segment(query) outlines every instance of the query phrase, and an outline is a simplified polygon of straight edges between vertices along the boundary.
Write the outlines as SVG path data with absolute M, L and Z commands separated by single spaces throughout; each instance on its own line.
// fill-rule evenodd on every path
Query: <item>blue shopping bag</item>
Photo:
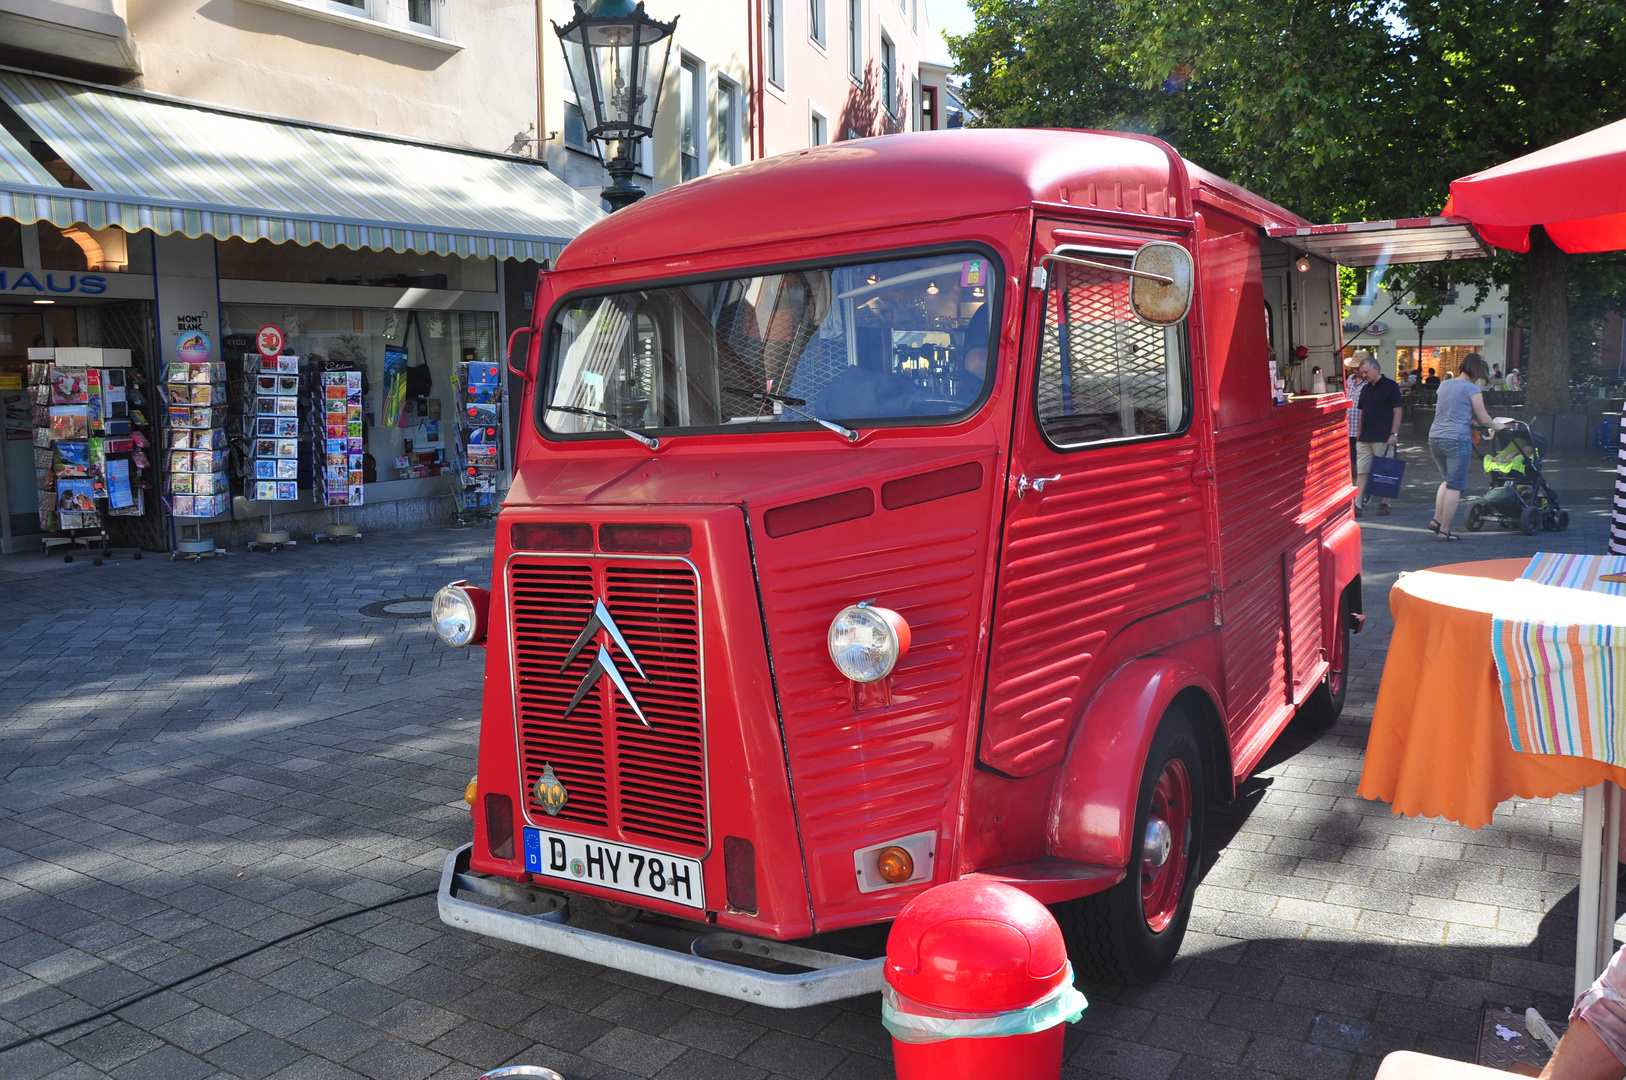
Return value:
M 1405 462 L 1394 456 L 1395 448 L 1389 445 L 1386 452 L 1390 456 L 1376 457 L 1372 460 L 1370 475 L 1365 489 L 1368 496 L 1374 496 L 1380 498 L 1394 498 L 1398 496 L 1405 468 Z

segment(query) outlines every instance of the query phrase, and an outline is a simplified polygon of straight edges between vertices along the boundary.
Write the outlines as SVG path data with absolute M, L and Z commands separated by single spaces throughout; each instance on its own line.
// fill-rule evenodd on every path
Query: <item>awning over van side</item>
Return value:
M 1347 266 L 1371 266 L 1444 261 L 1487 257 L 1492 250 L 1465 217 L 1427 217 L 1420 218 L 1328 224 L 1299 227 L 1268 227 L 1265 233 L 1298 250 Z

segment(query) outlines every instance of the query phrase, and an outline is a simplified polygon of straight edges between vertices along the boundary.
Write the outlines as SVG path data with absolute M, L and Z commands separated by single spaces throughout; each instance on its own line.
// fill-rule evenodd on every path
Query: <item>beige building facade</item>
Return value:
M 508 0 L 0 0 L 0 549 L 81 542 L 191 553 L 179 544 L 224 546 L 284 532 L 320 536 L 490 517 L 508 478 L 517 423 L 503 363 L 509 332 L 528 323 L 539 264 L 603 214 L 596 194 L 575 191 L 546 169 L 533 134 L 549 100 L 538 89 L 558 40 L 540 35 L 535 2 Z M 53 427 L 60 403 L 40 384 L 77 364 L 105 365 L 129 415 L 90 414 L 88 425 Z M 194 389 L 168 383 L 202 356 L 209 379 Z

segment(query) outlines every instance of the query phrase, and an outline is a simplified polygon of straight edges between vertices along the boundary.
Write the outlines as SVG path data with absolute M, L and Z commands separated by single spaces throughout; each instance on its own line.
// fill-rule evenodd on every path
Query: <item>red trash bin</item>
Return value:
M 889 933 L 884 971 L 883 1023 L 892 1035 L 897 1080 L 935 1080 L 995 1076 L 1040 1080 L 1060 1076 L 1064 1026 L 1079 1019 L 1087 1002 L 1075 988 L 1060 929 L 1046 907 L 1019 889 L 998 882 L 965 879 L 935 887 L 915 898 L 902 911 Z

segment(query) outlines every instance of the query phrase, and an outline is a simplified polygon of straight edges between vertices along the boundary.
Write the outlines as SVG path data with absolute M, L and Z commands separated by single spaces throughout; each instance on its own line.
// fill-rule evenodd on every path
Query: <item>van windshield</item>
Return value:
M 549 337 L 548 378 L 539 421 L 556 434 L 612 433 L 616 427 L 649 432 L 811 423 L 815 419 L 854 426 L 939 420 L 967 412 L 980 401 L 995 339 L 989 328 L 998 294 L 993 261 L 981 252 L 950 253 L 790 271 L 596 296 L 576 296 L 556 312 Z

